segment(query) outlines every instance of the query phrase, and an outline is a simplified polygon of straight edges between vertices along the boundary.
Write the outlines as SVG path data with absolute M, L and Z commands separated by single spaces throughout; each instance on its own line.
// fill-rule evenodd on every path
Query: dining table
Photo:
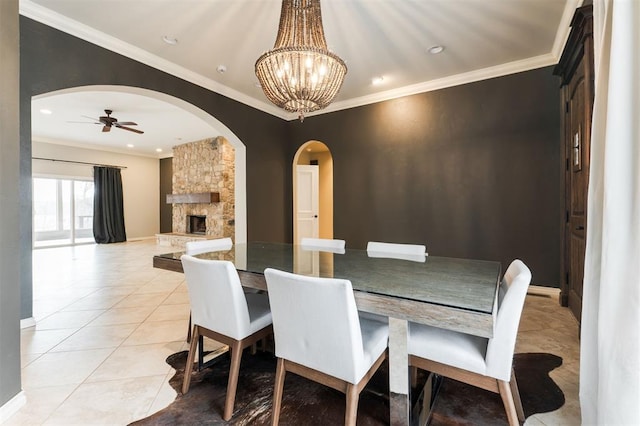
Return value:
M 267 291 L 264 272 L 267 267 L 303 275 L 347 279 L 351 281 L 358 310 L 387 317 L 389 322 L 389 410 L 391 425 L 403 425 L 416 424 L 422 415 L 411 406 L 407 350 L 409 322 L 415 322 L 488 338 L 492 338 L 497 308 L 497 296 L 501 275 L 501 265 L 499 261 L 432 256 L 403 256 L 348 248 L 335 253 L 288 243 L 264 242 L 236 243 L 230 250 L 215 251 L 196 254 L 199 258 L 231 261 L 236 266 L 242 286 Z M 153 267 L 182 272 L 181 256 L 186 252 L 178 251 L 153 256 Z

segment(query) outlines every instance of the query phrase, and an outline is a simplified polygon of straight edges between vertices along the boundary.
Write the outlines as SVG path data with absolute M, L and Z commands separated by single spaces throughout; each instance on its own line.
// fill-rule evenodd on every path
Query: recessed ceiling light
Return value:
M 172 37 L 165 35 L 163 37 L 162 35 L 162 40 L 166 43 L 170 45 L 177 45 L 178 43 L 178 42 L 177 38 Z
M 163 151 L 161 148 L 157 148 L 155 151 L 159 153 Z
M 134 148 L 134 145 L 132 144 L 127 144 L 127 147 L 130 148 Z
M 372 84 L 374 85 L 378 85 L 383 83 L 384 79 L 385 78 L 381 76 L 377 76 L 372 79 Z
M 227 71 L 227 70 L 226 66 L 221 64 L 216 69 L 218 73 L 223 74 Z
M 51 115 L 52 113 L 52 111 L 48 109 L 40 109 L 40 112 L 43 114 L 47 115 Z
M 444 46 L 438 45 L 434 46 L 432 46 L 432 47 L 428 49 L 428 52 L 432 54 L 438 54 L 444 51 Z

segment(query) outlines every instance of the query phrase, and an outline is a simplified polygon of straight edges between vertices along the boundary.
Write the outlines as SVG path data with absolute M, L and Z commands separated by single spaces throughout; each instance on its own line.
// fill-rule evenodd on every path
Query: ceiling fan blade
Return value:
M 105 125 L 102 130 L 102 132 L 110 132 L 111 128 L 111 126 L 107 126 Z
M 134 122 L 121 122 L 119 121 L 116 123 L 113 124 L 120 125 L 128 126 L 132 125 L 136 126 L 138 124 Z
M 145 133 L 143 131 L 131 128 L 119 125 L 120 124 L 116 124 L 116 127 L 121 129 L 133 132 L 140 134 L 141 134 Z

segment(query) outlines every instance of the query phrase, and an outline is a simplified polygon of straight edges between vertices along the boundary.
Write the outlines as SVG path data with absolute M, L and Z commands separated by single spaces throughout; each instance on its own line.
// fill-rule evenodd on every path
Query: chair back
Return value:
M 250 318 L 246 298 L 237 271 L 232 263 L 228 261 L 199 259 L 189 255 L 183 255 L 181 259 L 186 280 L 191 308 L 192 321 L 194 325 L 199 325 L 213 331 L 238 340 L 250 335 Z
M 212 251 L 216 251 L 229 250 L 233 247 L 233 243 L 230 237 L 224 237 L 226 238 L 210 239 L 200 240 L 194 241 L 190 241 L 185 244 L 185 249 L 187 254 L 192 255 Z
M 309 277 L 267 268 L 265 274 L 273 322 L 276 356 L 311 368 L 352 383 L 356 383 L 364 361 L 362 335 L 351 282 L 343 279 Z
M 391 258 L 425 262 L 426 258 L 426 245 L 390 243 L 369 241 L 367 245 L 367 253 L 369 257 Z
M 505 273 L 500 285 L 498 293 L 498 308 L 494 330 L 494 335 L 489 341 L 486 355 L 487 375 L 502 380 L 509 381 L 511 374 L 512 363 L 518 329 L 525 299 L 532 275 L 528 267 L 520 260 L 516 258 L 510 265 Z
M 301 244 L 300 244 L 303 249 L 310 250 L 324 251 L 343 254 L 345 251 L 345 247 L 346 243 L 345 240 L 335 239 L 311 238 L 306 237 L 301 239 Z

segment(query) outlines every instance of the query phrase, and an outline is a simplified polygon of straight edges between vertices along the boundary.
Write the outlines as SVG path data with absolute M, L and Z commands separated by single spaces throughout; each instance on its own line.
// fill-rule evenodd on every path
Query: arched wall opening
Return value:
M 334 209 L 333 200 L 333 158 L 328 146 L 319 141 L 311 140 L 301 145 L 294 156 L 292 164 L 293 202 L 293 227 L 294 243 L 298 244 L 301 237 L 301 232 L 298 225 L 299 201 L 299 184 L 297 174 L 297 166 L 302 165 L 318 165 L 318 210 L 316 214 L 318 215 L 318 237 L 330 239 L 334 238 L 333 227 L 333 213 Z
M 34 96 L 32 100 L 40 99 L 52 96 L 86 91 L 97 92 L 118 92 L 146 97 L 170 104 L 191 114 L 209 125 L 212 130 L 212 136 L 223 136 L 235 150 L 234 174 L 235 184 L 235 243 L 246 242 L 247 236 L 246 185 L 246 148 L 242 141 L 225 125 L 207 112 L 181 99 L 167 94 L 137 87 L 114 85 L 91 85 L 89 86 L 81 86 L 54 91 Z

